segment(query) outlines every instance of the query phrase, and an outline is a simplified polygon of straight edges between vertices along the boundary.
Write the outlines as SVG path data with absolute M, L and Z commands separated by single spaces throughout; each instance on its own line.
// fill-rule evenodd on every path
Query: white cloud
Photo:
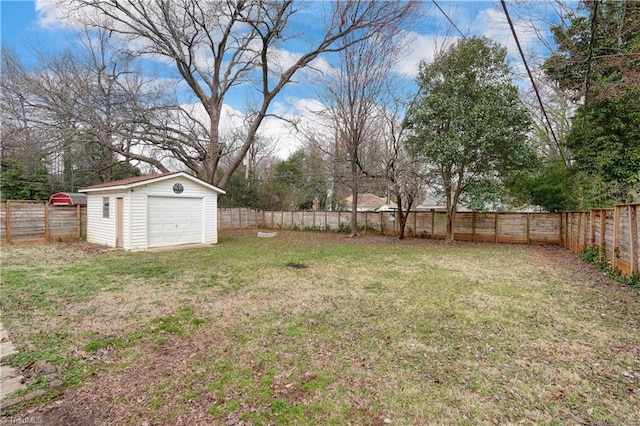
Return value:
M 275 154 L 282 159 L 286 158 L 302 146 L 303 141 L 305 137 L 304 132 L 312 130 L 320 132 L 325 128 L 319 119 L 318 112 L 322 111 L 325 107 L 316 99 L 310 98 L 298 98 L 288 97 L 285 101 L 274 104 L 273 113 L 282 117 L 286 120 L 282 120 L 276 117 L 267 117 L 263 122 L 259 132 L 263 136 L 271 138 L 277 141 L 277 148 Z M 295 127 L 292 123 L 296 123 Z
M 35 0 L 35 7 L 38 25 L 45 29 L 53 30 L 65 27 L 62 21 L 66 13 L 65 9 L 56 1 L 48 0 Z
M 419 64 L 422 60 L 428 63 L 432 62 L 436 54 L 442 47 L 456 42 L 460 38 L 454 37 L 445 37 L 441 35 L 434 34 L 424 35 L 416 33 L 408 33 L 406 37 L 411 37 L 411 42 L 403 53 L 403 57 L 398 63 L 394 71 L 401 75 L 413 79 L 417 76 Z

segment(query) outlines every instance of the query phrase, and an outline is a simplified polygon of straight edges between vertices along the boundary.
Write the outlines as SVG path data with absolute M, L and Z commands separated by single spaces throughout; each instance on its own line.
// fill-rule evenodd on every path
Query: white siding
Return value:
M 217 235 L 217 195 L 213 194 L 215 195 L 204 198 L 204 213 L 205 217 L 204 226 L 204 242 L 207 243 L 214 244 L 218 242 Z
M 203 198 L 212 195 L 212 191 L 204 186 L 183 177 L 177 176 L 177 177 L 158 182 L 154 182 L 147 185 L 142 185 L 133 189 L 134 192 L 139 193 L 143 193 L 149 196 L 168 196 L 190 198 Z M 177 183 L 183 184 L 184 191 L 180 194 L 175 194 L 173 191 L 173 185 Z
M 116 221 L 116 196 L 112 193 L 101 193 L 97 194 L 89 194 L 87 200 L 87 241 L 92 243 L 114 247 L 116 246 L 116 229 L 115 225 Z M 109 197 L 109 218 L 103 218 L 103 197 Z
M 131 201 L 129 211 L 128 209 L 130 219 L 128 228 L 125 228 L 125 232 L 130 235 L 130 246 L 125 248 L 129 250 L 143 250 L 148 248 L 147 237 L 147 195 L 139 192 L 131 192 L 130 197 Z

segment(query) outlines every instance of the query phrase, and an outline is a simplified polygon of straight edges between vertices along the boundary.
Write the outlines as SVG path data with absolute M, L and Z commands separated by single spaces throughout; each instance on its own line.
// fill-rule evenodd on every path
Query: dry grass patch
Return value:
M 32 263 L 14 262 L 2 273 L 6 325 L 23 354 L 13 360 L 18 367 L 41 357 L 59 364 L 68 387 L 55 406 L 35 407 L 44 418 L 81 424 L 241 424 L 428 424 L 566 424 L 632 424 L 637 418 L 640 395 L 640 300 L 637 292 L 607 279 L 560 248 L 461 243 L 450 246 L 427 240 L 395 241 L 379 237 L 347 238 L 336 234 L 279 232 L 277 239 L 258 239 L 252 231 L 224 235 L 218 246 L 173 252 L 142 253 L 98 252 L 65 263 L 47 262 L 41 255 Z M 10 258 L 21 259 L 20 248 L 11 248 Z M 78 406 L 88 415 L 78 416 Z

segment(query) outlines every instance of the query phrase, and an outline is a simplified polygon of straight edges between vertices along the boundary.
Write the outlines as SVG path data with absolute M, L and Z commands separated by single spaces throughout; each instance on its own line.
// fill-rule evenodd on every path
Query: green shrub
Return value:
M 598 247 L 585 247 L 579 254 L 580 259 L 585 262 L 595 266 L 600 271 L 607 276 L 618 282 L 624 283 L 636 289 L 640 290 L 640 273 L 635 272 L 628 277 L 623 276 L 618 268 L 613 267 L 606 257 L 606 249 Z M 619 257 L 619 250 L 615 250 L 615 254 Z

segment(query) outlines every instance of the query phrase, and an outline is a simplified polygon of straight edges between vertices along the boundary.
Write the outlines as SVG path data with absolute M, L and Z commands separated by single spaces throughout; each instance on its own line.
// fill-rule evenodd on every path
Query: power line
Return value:
M 542 112 L 545 118 L 554 141 L 563 160 L 566 165 L 566 160 L 554 131 L 550 120 L 549 119 L 536 84 L 527 62 L 522 48 L 518 38 L 512 21 L 508 12 L 505 0 L 500 0 L 509 25 L 525 67 L 530 79 Z
M 584 101 L 585 109 L 588 105 L 588 96 L 590 88 L 590 81 L 592 69 L 594 38 L 595 40 L 596 24 L 597 14 L 599 1 L 595 1 L 593 11 L 591 22 L 591 30 L 589 46 L 589 52 L 587 62 L 587 71 L 585 79 L 585 99 Z
M 465 41 L 469 41 L 465 34 L 461 31 L 455 23 L 440 6 L 436 1 L 437 0 L 432 0 L 433 4 L 435 5 L 448 21 L 457 31 Z M 422 86 L 420 85 L 416 94 L 410 104 L 409 109 L 411 109 L 416 101 L 422 90 Z
M 453 21 L 438 4 L 435 0 L 432 0 L 433 4 L 436 6 L 449 22 L 458 32 L 462 37 L 465 41 L 467 38 L 461 31 Z

